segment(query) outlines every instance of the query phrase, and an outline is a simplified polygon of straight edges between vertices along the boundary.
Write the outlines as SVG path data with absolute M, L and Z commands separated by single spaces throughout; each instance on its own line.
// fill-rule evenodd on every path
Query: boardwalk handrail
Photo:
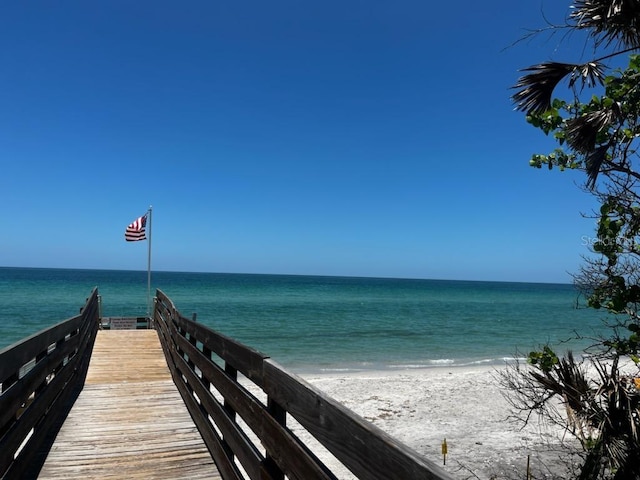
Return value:
M 42 445 L 49 441 L 68 412 L 84 383 L 94 340 L 99 323 L 98 292 L 94 288 L 80 314 L 35 334 L 0 351 L 0 478 L 20 478 L 27 469 L 37 468 L 36 463 L 43 460 L 37 457 Z
M 222 334 L 182 316 L 168 297 L 158 289 L 154 311 L 154 321 L 174 380 L 224 479 L 265 479 L 280 480 L 284 478 L 306 480 L 318 479 L 333 480 L 336 476 L 287 426 L 287 415 L 291 416 L 314 437 L 359 479 L 446 480 L 453 478 L 434 463 L 424 458 L 307 382 L 286 370 L 266 356 Z M 239 372 L 266 394 L 266 401 L 258 400 L 238 379 Z M 251 441 L 256 436 L 259 443 Z

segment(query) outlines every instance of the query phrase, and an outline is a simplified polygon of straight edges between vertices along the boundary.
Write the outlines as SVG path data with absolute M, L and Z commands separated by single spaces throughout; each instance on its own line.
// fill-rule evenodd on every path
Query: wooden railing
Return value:
M 279 480 L 284 478 L 305 480 L 338 478 L 286 424 L 289 415 L 359 479 L 376 480 L 448 479 L 452 478 L 434 463 L 427 460 L 294 374 L 288 372 L 266 356 L 234 340 L 182 316 L 168 297 L 158 290 L 154 312 L 154 321 L 175 382 L 224 479 L 250 479 Z M 264 394 L 262 400 L 247 388 L 246 382 L 251 382 Z
M 41 451 L 47 449 L 46 442 L 51 442 L 60 425 L 83 386 L 92 349 L 99 323 L 99 314 L 97 289 L 93 290 L 80 314 L 23 340 L 0 351 L 0 478 L 18 478 L 31 476 L 25 472 L 38 470 L 37 463 L 45 459 L 37 457 Z

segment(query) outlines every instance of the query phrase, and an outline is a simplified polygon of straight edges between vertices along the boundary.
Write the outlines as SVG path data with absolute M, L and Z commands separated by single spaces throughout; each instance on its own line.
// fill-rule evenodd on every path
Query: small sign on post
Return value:
M 446 465 L 446 458 L 448 451 L 447 443 L 446 438 L 445 438 L 442 443 L 441 452 L 442 450 L 443 460 L 443 465 Z
M 129 330 L 137 328 L 137 317 L 110 317 L 110 329 L 115 330 Z

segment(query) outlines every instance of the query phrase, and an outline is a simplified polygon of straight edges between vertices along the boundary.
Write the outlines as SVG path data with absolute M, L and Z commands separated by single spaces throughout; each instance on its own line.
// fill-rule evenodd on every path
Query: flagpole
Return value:
M 148 216 L 147 220 L 148 228 L 148 257 L 147 280 L 147 310 L 146 312 L 147 318 L 150 318 L 151 292 L 151 251 L 152 229 L 152 206 L 150 206 L 148 210 Z

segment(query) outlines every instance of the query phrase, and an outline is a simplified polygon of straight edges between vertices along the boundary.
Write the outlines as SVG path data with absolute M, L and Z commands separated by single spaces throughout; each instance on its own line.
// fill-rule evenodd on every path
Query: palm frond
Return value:
M 636 0 L 574 0 L 571 13 L 568 18 L 575 22 L 575 27 L 579 29 L 591 30 L 590 34 L 594 39 L 596 46 L 613 46 L 636 47 L 640 46 L 640 2 Z
M 542 113 L 550 108 L 553 91 L 560 81 L 575 70 L 576 65 L 556 62 L 545 62 L 521 70 L 527 72 L 531 72 L 519 78 L 513 88 L 519 91 L 512 96 L 513 101 L 516 105 L 516 109 L 520 111 Z
M 585 163 L 587 176 L 587 181 L 586 185 L 588 189 L 594 189 L 598 175 L 600 172 L 601 168 L 605 161 L 609 145 L 608 145 L 603 145 L 596 148 L 587 155 L 585 159 Z
M 584 85 L 591 87 L 602 83 L 605 77 L 605 66 L 599 62 L 594 61 L 581 64 L 572 64 L 557 62 L 546 62 L 523 69 L 524 72 L 531 72 L 519 78 L 517 82 L 512 88 L 520 90 L 511 97 L 518 111 L 541 113 L 550 108 L 553 91 L 563 78 L 570 76 L 569 84 L 572 88 L 579 79 Z
M 566 357 L 559 359 L 558 363 L 554 366 L 552 373 L 542 373 L 534 370 L 529 374 L 543 387 L 564 399 L 564 401 L 577 415 L 581 415 L 585 408 L 585 398 L 590 396 L 591 388 L 583 370 L 575 360 L 571 351 L 568 351 Z
M 605 77 L 605 66 L 601 63 L 597 61 L 591 61 L 580 65 L 576 65 L 570 79 L 569 85 L 572 87 L 579 78 L 582 82 L 584 86 L 593 87 L 598 84 L 602 84 Z
M 567 124 L 566 133 L 567 144 L 573 149 L 581 153 L 588 153 L 594 150 L 598 133 L 600 129 L 595 125 L 587 115 L 583 115 L 583 116 L 567 120 L 566 123 Z
M 573 118 L 566 121 L 567 126 L 566 131 L 567 144 L 573 149 L 580 153 L 587 154 L 591 152 L 595 149 L 598 134 L 612 125 L 619 115 L 619 106 L 615 103 L 609 108 L 605 108 L 600 110 L 589 112 L 579 117 Z

